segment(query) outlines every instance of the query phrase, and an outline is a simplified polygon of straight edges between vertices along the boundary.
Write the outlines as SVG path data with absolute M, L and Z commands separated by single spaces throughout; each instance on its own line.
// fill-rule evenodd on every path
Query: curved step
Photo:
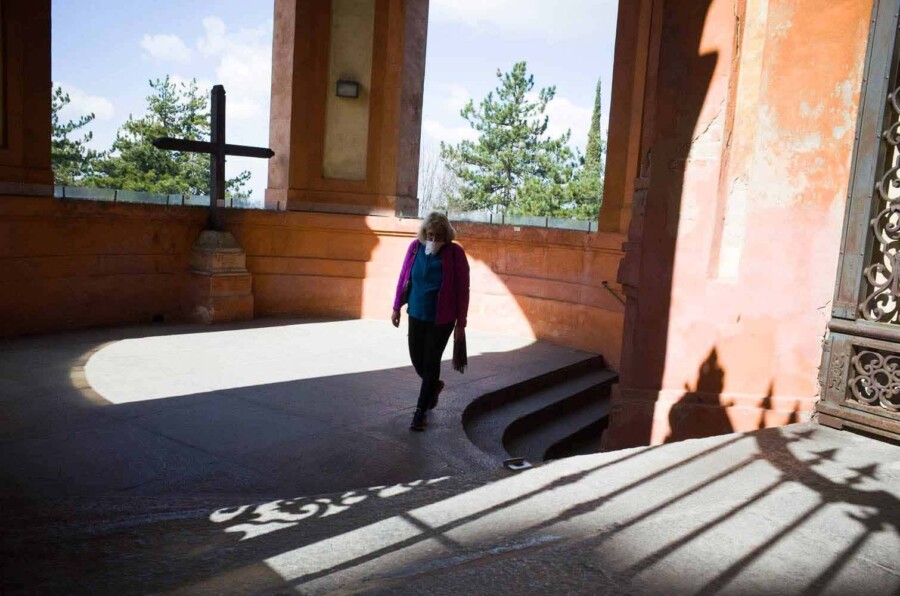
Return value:
M 510 427 L 509 431 L 504 438 L 504 446 L 509 454 L 516 457 L 522 457 L 532 462 L 543 461 L 547 452 L 551 450 L 553 446 L 561 443 L 590 427 L 600 424 L 608 416 L 610 408 L 610 400 L 608 395 L 601 398 L 583 402 L 576 407 L 568 408 L 565 413 L 546 419 L 544 423 L 533 427 L 524 432 L 516 433 L 514 427 Z
M 568 393 L 567 397 L 547 402 L 543 407 L 536 407 L 516 418 L 505 430 L 503 434 L 503 443 L 508 442 L 556 419 L 562 417 L 591 403 L 595 403 L 608 397 L 611 383 L 618 376 L 612 371 L 604 369 L 587 374 L 555 386 L 558 393 Z
M 552 445 L 545 451 L 543 459 L 547 461 L 569 457 L 592 454 L 601 452 L 601 444 L 602 434 L 608 426 L 609 420 L 607 416 L 586 427 L 572 435 Z
M 465 409 L 463 413 L 463 422 L 465 426 L 476 418 L 488 412 L 506 405 L 536 391 L 553 386 L 577 376 L 600 370 L 606 370 L 606 363 L 602 356 L 594 355 L 579 361 L 507 386 L 501 389 L 484 394 L 472 401 Z
M 522 383 L 509 389 L 501 396 L 487 397 L 487 403 L 478 403 L 482 398 L 471 404 L 464 414 L 464 426 L 469 439 L 484 452 L 499 458 L 506 458 L 511 455 L 504 446 L 504 438 L 510 437 L 509 430 L 513 429 L 513 435 L 522 434 L 542 424 L 571 410 L 578 410 L 585 404 L 603 399 L 610 383 L 616 379 L 616 373 L 605 368 L 602 358 L 593 358 L 555 371 L 551 379 L 543 379 L 533 383 Z

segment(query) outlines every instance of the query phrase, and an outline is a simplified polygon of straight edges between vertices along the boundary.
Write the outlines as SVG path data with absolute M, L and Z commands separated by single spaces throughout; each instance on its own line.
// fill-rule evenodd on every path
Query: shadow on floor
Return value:
M 852 593 L 892 593 L 897 587 L 898 498 L 897 479 L 878 461 L 895 456 L 897 447 L 811 425 L 796 426 L 564 460 L 521 473 L 415 482 L 330 495 L 210 508 L 213 499 L 149 514 L 129 500 L 130 512 L 115 501 L 97 500 L 85 505 L 34 506 L 35 516 L 14 515 L 4 542 L 4 587 L 133 592 L 176 590 L 192 593 L 268 592 L 296 588 L 308 594 L 338 590 L 416 593 L 486 592 L 501 585 L 515 593 L 617 593 L 628 592 L 680 594 L 754 593 L 767 586 L 785 594 Z
M 408 361 L 404 334 L 383 322 L 365 321 L 289 324 L 268 321 L 217 328 L 202 335 L 189 327 L 97 331 L 0 343 L 0 377 L 5 415 L 0 423 L 0 497 L 211 494 L 254 495 L 313 494 L 495 468 L 498 463 L 470 444 L 461 426 L 461 410 L 478 396 L 551 368 L 589 356 L 585 353 L 521 339 L 474 335 L 472 343 L 482 349 L 471 357 L 469 370 L 462 376 L 443 363 L 447 387 L 425 433 L 411 433 L 408 428 L 420 382 Z
M 457 414 L 445 420 L 439 411 L 429 432 L 412 435 L 406 427 L 416 393 L 414 372 L 407 366 L 112 405 L 73 385 L 72 371 L 87 362 L 80 349 L 112 338 L 39 342 L 0 346 L 0 380 L 5 383 L 4 406 L 22 411 L 4 419 L 0 456 L 6 529 L 1 547 L 3 592 L 43 590 L 126 593 L 175 590 L 199 594 L 296 589 L 311 593 L 363 589 L 425 593 L 484 591 L 502 584 L 515 593 L 571 592 L 752 593 L 762 582 L 788 593 L 852 592 L 863 585 L 872 594 L 897 590 L 898 488 L 896 474 L 884 467 L 897 459 L 897 447 L 853 435 L 805 425 L 562 460 L 516 475 L 496 470 L 496 461 L 480 467 L 453 437 L 466 442 Z M 477 394 L 551 359 L 579 356 L 540 343 L 473 357 L 467 379 L 441 399 L 446 412 L 460 410 Z

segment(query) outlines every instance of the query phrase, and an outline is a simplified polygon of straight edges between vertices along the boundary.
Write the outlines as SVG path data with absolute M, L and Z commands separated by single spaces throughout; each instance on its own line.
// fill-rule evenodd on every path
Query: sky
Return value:
M 268 146 L 273 0 L 156 0 L 152 2 L 111 0 L 53 0 L 52 78 L 69 93 L 72 101 L 61 116 L 69 120 L 86 113 L 94 113 L 92 147 L 107 150 L 129 115 L 143 116 L 150 88 L 148 80 L 170 76 L 178 82 L 196 78 L 203 91 L 220 82 L 227 93 L 227 138 L 229 143 Z M 535 89 L 556 85 L 556 97 L 547 109 L 550 119 L 549 133 L 555 136 L 572 129 L 572 146 L 584 150 L 598 77 L 602 79 L 604 131 L 609 111 L 617 0 L 431 0 L 428 33 L 422 131 L 423 152 L 436 151 L 441 140 L 453 143 L 473 136 L 459 112 L 470 97 L 478 101 L 497 85 L 496 70 L 509 70 L 515 62 L 525 60 L 535 79 Z M 261 203 L 268 175 L 265 159 L 228 158 L 227 176 L 250 170 L 252 197 Z

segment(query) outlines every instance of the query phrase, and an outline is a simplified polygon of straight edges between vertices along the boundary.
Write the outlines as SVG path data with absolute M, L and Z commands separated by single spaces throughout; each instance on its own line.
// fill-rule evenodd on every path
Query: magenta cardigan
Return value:
M 470 271 L 468 261 L 464 249 L 458 244 L 451 242 L 441 249 L 442 263 L 442 279 L 438 299 L 435 324 L 447 324 L 455 321 L 458 327 L 466 328 L 467 323 L 467 316 L 469 301 L 470 279 Z M 401 298 L 404 287 L 411 275 L 414 258 L 414 248 L 420 242 L 416 238 L 410 245 L 405 256 L 397 284 L 393 306 L 393 311 L 399 311 L 401 307 Z

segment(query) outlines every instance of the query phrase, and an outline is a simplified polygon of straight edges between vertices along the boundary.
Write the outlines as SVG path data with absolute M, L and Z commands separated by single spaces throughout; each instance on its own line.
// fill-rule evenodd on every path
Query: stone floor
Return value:
M 144 497 L 112 496 L 51 499 L 14 503 L 4 501 L 4 537 L 0 545 L 0 591 L 6 593 L 347 594 L 698 594 L 896 595 L 900 589 L 900 447 L 810 424 L 560 460 L 518 473 L 493 471 L 304 497 L 287 493 L 270 501 L 245 501 L 225 495 Z
M 0 497 L 229 494 L 262 497 L 287 494 L 310 494 L 495 468 L 499 464 L 469 443 L 461 426 L 461 410 L 477 396 L 535 374 L 591 356 L 587 353 L 524 339 L 469 332 L 470 368 L 461 376 L 445 360 L 443 377 L 448 385 L 425 433 L 411 433 L 408 428 L 418 393 L 418 378 L 409 363 L 405 331 L 379 321 L 263 321 L 220 327 L 168 326 L 97 330 L 0 342 L 0 487 Z
M 546 366 L 568 364 L 586 354 L 522 340 L 470 334 L 472 366 L 463 377 L 447 371 L 448 391 L 428 433 L 415 434 L 406 429 L 416 382 L 406 362 L 403 333 L 379 322 L 302 323 L 272 321 L 207 332 L 185 327 L 104 330 L 0 343 L 0 392 L 5 415 L 0 422 L 3 535 L 0 545 L 0 592 L 241 594 L 245 593 L 510 594 L 900 594 L 900 446 L 808 424 L 561 460 L 518 473 L 506 472 L 467 444 L 457 415 L 478 394 Z

